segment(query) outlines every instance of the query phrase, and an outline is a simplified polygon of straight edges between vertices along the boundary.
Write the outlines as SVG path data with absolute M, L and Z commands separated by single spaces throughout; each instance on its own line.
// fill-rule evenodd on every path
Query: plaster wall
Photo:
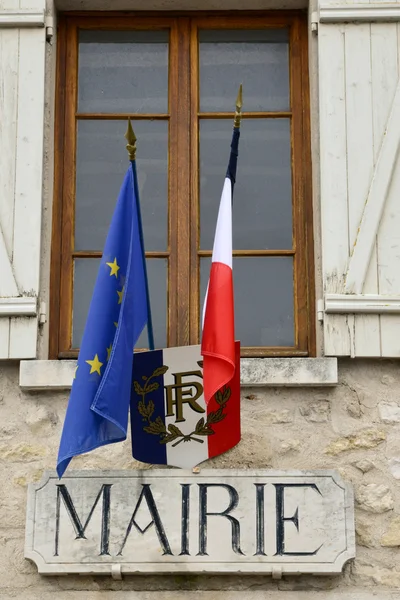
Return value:
M 139 600 L 183 598 L 203 600 L 247 598 L 257 600 L 311 600 L 315 598 L 334 600 L 400 599 L 400 397 L 400 371 L 396 361 L 358 361 L 344 360 L 339 363 L 340 384 L 332 388 L 244 388 L 242 392 L 242 440 L 238 447 L 206 464 L 212 468 L 337 469 L 343 478 L 354 485 L 356 501 L 357 556 L 355 561 L 347 564 L 342 575 L 332 577 L 300 576 L 274 581 L 268 576 L 131 576 L 117 582 L 110 578 L 84 576 L 40 577 L 35 567 L 23 558 L 26 497 L 28 483 L 40 479 L 44 469 L 54 469 L 68 392 L 29 393 L 21 391 L 18 384 L 18 364 L 0 364 L 0 490 L 0 598 L 6 600 L 13 598 L 32 600 L 49 598 L 55 594 L 61 600 L 82 598 L 108 600 L 135 598 Z M 87 456 L 74 459 L 72 466 L 77 469 L 150 468 L 132 461 L 130 446 L 128 442 L 103 448 Z M 161 596 L 156 590 L 165 590 Z

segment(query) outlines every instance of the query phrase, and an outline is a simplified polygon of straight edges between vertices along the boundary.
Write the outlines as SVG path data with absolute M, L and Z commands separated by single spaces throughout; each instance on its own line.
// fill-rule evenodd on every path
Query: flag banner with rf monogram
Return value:
M 142 462 L 175 466 L 183 468 L 192 468 L 208 459 L 226 452 L 240 441 L 240 342 L 235 342 L 236 366 L 233 378 L 214 394 L 210 401 L 206 404 L 203 392 L 203 362 L 199 346 L 190 346 L 170 348 L 136 354 L 133 366 L 131 406 L 132 453 L 134 458 Z

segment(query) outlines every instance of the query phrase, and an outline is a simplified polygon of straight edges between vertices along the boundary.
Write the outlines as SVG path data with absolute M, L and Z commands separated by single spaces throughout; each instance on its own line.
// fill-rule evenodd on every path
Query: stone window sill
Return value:
M 318 387 L 333 386 L 338 383 L 337 358 L 241 358 L 241 385 L 245 387 L 261 386 L 266 387 L 282 386 L 287 387 Z M 76 360 L 23 360 L 20 364 L 20 377 L 19 381 L 21 389 L 27 391 L 47 391 L 70 390 L 76 365 Z

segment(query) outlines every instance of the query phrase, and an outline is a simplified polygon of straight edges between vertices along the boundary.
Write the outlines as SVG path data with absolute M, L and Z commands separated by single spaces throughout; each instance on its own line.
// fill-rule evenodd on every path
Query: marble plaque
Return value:
M 345 562 L 355 556 L 354 510 L 352 488 L 333 471 L 201 470 L 197 473 L 175 469 L 137 471 L 72 471 L 59 481 L 55 473 L 46 473 L 42 482 L 29 485 L 27 514 L 25 556 L 35 562 L 40 573 L 49 575 L 75 573 L 109 574 L 116 578 L 128 573 L 269 573 L 278 578 L 283 574 L 308 573 L 328 574 L 339 573 Z

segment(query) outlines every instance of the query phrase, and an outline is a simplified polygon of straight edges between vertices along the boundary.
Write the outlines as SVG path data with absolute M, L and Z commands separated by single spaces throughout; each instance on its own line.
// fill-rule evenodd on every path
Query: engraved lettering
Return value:
M 240 547 L 240 525 L 238 520 L 229 514 L 232 511 L 238 506 L 239 498 L 238 493 L 233 486 L 226 484 L 198 484 L 199 488 L 199 550 L 198 555 L 208 555 L 207 550 L 207 516 L 221 516 L 226 518 L 230 521 L 232 533 L 231 541 L 233 551 L 237 554 L 244 555 Z M 229 504 L 227 508 L 220 512 L 208 512 L 207 507 L 207 495 L 208 489 L 213 487 L 227 490 L 229 495 Z
M 62 499 L 76 533 L 76 539 L 86 539 L 85 532 L 88 525 L 92 517 L 94 511 L 101 496 L 103 497 L 101 523 L 102 525 L 100 547 L 100 555 L 109 555 L 110 515 L 110 496 L 112 484 L 103 484 L 98 494 L 86 520 L 83 526 L 77 513 L 71 497 L 65 484 L 58 484 L 57 489 L 56 516 L 55 545 L 54 556 L 58 556 L 59 548 L 60 505 Z
M 274 484 L 276 491 L 276 527 L 277 551 L 275 555 L 300 556 L 309 556 L 317 554 L 322 545 L 312 552 L 285 552 L 285 522 L 292 522 L 299 532 L 299 522 L 298 507 L 292 517 L 284 517 L 285 510 L 284 505 L 284 494 L 285 488 L 309 488 L 314 489 L 317 493 L 321 494 L 321 493 L 316 484 L 289 483 L 287 484 Z
M 181 525 L 181 550 L 180 555 L 190 555 L 189 548 L 189 527 L 190 505 L 190 490 L 191 484 L 181 484 L 182 492 L 182 502 Z
M 142 490 L 131 518 L 121 547 L 117 555 L 121 556 L 128 537 L 131 531 L 133 525 L 143 536 L 150 527 L 154 524 L 160 545 L 163 551 L 163 555 L 173 555 L 156 505 L 150 486 L 152 484 L 142 484 Z M 140 508 L 143 498 L 145 499 L 152 519 L 148 525 L 143 530 L 138 524 L 135 519 L 137 513 Z
M 255 556 L 259 555 L 266 556 L 264 551 L 265 547 L 265 518 L 264 509 L 265 505 L 264 494 L 264 489 L 266 484 L 254 484 L 256 488 L 256 549 Z

